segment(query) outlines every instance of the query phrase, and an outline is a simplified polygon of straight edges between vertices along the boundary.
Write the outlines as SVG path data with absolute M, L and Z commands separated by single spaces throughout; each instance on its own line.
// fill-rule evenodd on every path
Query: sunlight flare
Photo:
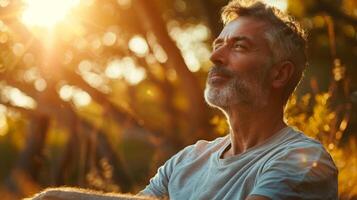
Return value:
M 71 9 L 79 3 L 79 0 L 24 0 L 25 5 L 26 5 L 23 13 L 21 19 L 24 24 L 31 26 L 37 26 L 50 28 L 65 18 L 65 17 Z

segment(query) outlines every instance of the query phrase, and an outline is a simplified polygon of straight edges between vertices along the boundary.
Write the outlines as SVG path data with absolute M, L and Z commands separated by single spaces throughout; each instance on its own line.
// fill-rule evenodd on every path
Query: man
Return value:
M 197 200 L 202 199 L 276 200 L 283 199 L 337 199 L 337 170 L 330 156 L 319 142 L 307 137 L 302 133 L 286 125 L 283 119 L 283 112 L 286 102 L 300 80 L 306 64 L 306 41 L 304 33 L 298 24 L 285 14 L 258 1 L 231 1 L 223 10 L 222 16 L 225 26 L 218 38 L 214 41 L 211 59 L 214 65 L 209 73 L 205 93 L 205 98 L 208 104 L 223 111 L 226 116 L 230 126 L 230 134 L 210 142 L 204 141 L 199 141 L 195 144 L 187 147 L 172 157 L 159 169 L 157 174 L 151 179 L 149 185 L 138 195 L 156 198 L 185 199 Z M 107 199 L 103 196 L 97 199 Z
M 232 1 L 223 10 L 222 16 L 225 26 L 218 38 L 214 41 L 211 59 L 214 65 L 209 73 L 205 93 L 205 98 L 209 105 L 219 108 L 225 113 L 230 125 L 230 133 L 226 137 L 218 138 L 212 142 L 200 141 L 194 145 L 186 148 L 167 161 L 158 171 L 157 175 L 151 179 L 150 184 L 139 194 L 159 197 L 168 196 L 172 199 L 238 199 L 242 200 L 291 199 L 337 199 L 337 170 L 330 156 L 320 143 L 289 127 L 283 121 L 283 111 L 287 100 L 300 80 L 306 64 L 306 41 L 304 33 L 297 23 L 283 13 L 260 2 L 252 1 Z

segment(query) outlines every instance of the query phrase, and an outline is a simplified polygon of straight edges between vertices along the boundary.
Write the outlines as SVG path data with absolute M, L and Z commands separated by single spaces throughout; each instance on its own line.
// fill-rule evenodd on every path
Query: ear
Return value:
M 272 87 L 275 88 L 280 88 L 285 87 L 285 86 L 290 80 L 293 74 L 295 66 L 294 65 L 291 61 L 284 61 L 274 66 L 272 72 Z

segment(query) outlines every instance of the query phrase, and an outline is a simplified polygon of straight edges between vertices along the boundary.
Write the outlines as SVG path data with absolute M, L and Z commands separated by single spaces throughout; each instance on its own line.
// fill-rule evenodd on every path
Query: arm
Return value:
M 156 200 L 153 198 L 133 195 L 129 194 L 109 193 L 103 193 L 96 191 L 77 188 L 62 187 L 58 188 L 53 188 L 47 189 L 35 195 L 36 196 L 29 198 L 24 199 L 26 200 Z
M 161 199 L 164 198 L 164 199 L 169 198 L 169 193 L 168 188 L 170 180 L 171 175 L 178 164 L 190 154 L 191 150 L 194 146 L 192 145 L 185 148 L 173 156 L 168 160 L 166 161 L 164 165 L 159 168 L 156 174 L 152 179 L 151 177 L 149 184 L 147 185 L 145 189 L 140 192 L 139 191 L 139 195 L 156 197 Z
M 42 192 L 35 195 L 34 197 L 25 199 L 26 200 L 147 200 L 168 199 L 168 187 L 169 179 L 173 170 L 175 166 L 183 157 L 184 150 L 188 151 L 188 149 L 192 147 L 187 147 L 175 155 L 166 162 L 163 166 L 159 168 L 158 173 L 150 180 L 150 184 L 143 190 L 137 195 L 124 194 L 112 193 L 102 193 L 97 191 L 93 191 L 84 189 L 64 187 L 47 189 Z

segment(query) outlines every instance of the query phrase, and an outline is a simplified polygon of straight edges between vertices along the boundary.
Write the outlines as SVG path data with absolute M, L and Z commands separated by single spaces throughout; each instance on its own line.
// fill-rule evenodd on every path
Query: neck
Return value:
M 250 107 L 235 106 L 225 110 L 229 122 L 230 128 L 230 137 L 231 143 L 230 147 L 223 155 L 223 157 L 228 157 L 239 154 L 244 153 L 248 149 L 255 146 L 262 144 L 264 142 L 270 137 L 286 126 L 283 120 L 283 107 L 279 108 L 271 106 L 267 106 L 258 109 Z

